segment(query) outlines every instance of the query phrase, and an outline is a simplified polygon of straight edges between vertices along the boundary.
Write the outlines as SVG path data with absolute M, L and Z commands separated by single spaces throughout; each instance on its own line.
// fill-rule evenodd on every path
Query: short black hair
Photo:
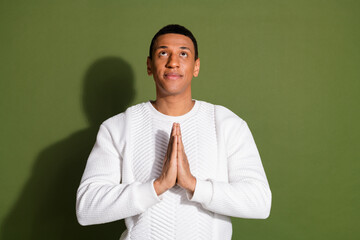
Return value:
M 199 59 L 198 58 L 198 49 L 197 42 L 192 32 L 183 26 L 176 24 L 170 24 L 160 29 L 154 36 L 151 42 L 149 52 L 149 58 L 152 59 L 152 56 L 153 46 L 157 38 L 162 35 L 172 33 L 176 34 L 180 34 L 189 37 L 192 41 L 194 46 L 195 52 L 195 60 Z

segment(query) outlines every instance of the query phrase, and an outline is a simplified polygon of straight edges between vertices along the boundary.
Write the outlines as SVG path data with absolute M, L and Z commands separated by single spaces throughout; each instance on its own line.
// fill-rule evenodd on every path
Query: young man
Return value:
M 89 157 L 77 194 L 77 216 L 80 224 L 87 225 L 105 223 L 125 218 L 127 230 L 121 235 L 121 239 L 231 239 L 232 231 L 230 216 L 244 218 L 267 218 L 270 212 L 271 200 L 271 193 L 255 142 L 246 122 L 225 107 L 191 99 L 191 80 L 198 75 L 200 67 L 196 40 L 190 31 L 180 25 L 168 25 L 161 29 L 154 37 L 151 43 L 147 65 L 147 73 L 153 76 L 156 87 L 156 100 L 138 104 L 105 121 L 100 127 L 95 145 Z

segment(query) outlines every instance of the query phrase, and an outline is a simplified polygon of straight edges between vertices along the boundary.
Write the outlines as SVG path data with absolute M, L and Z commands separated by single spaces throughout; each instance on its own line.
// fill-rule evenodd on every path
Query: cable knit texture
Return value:
M 76 207 L 78 220 L 81 225 L 99 224 L 124 219 L 128 229 L 120 236 L 122 240 L 135 239 L 180 239 L 205 239 L 222 240 L 231 239 L 232 231 L 230 216 L 244 218 L 267 218 L 270 212 L 271 200 L 271 193 L 255 142 L 245 121 L 224 107 L 196 100 L 193 109 L 184 115 L 175 117 L 162 114 L 155 109 L 150 102 L 138 104 L 107 120 L 100 126 L 95 145 L 91 152 L 78 190 Z M 154 180 L 160 176 L 173 122 L 180 123 L 185 150 L 192 174 L 197 178 L 195 191 L 193 195 L 177 185 L 158 197 L 153 186 Z

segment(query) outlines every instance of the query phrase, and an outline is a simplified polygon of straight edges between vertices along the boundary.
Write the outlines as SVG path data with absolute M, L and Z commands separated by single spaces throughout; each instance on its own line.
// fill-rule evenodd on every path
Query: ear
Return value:
M 152 74 L 152 61 L 148 56 L 147 59 L 147 72 L 150 77 Z
M 197 77 L 199 73 L 200 67 L 200 59 L 199 57 L 196 61 L 195 59 L 195 65 L 193 75 L 195 77 Z

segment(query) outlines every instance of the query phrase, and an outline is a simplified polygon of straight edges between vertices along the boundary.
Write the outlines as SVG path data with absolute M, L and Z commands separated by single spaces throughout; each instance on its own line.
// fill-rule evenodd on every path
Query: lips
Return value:
M 164 75 L 165 79 L 175 80 L 178 79 L 182 78 L 182 75 L 178 73 L 165 73 Z

